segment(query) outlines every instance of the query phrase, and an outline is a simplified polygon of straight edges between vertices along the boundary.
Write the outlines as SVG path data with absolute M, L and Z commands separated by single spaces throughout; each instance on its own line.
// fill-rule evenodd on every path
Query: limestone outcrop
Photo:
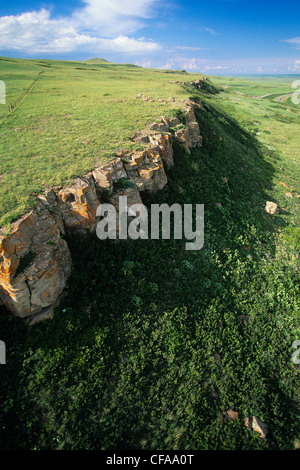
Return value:
M 91 173 L 75 180 L 73 185 L 58 191 L 58 197 L 60 205 L 62 217 L 66 233 L 69 234 L 76 232 L 80 234 L 85 234 L 95 229 L 96 223 L 96 212 L 100 202 L 97 196 L 95 183 Z
M 207 81 L 207 77 L 201 77 L 201 78 L 197 80 L 192 83 L 193 84 L 195 88 L 201 89 L 203 88 L 206 81 Z
M 71 255 L 66 241 L 61 238 L 61 233 L 54 219 L 49 212 L 39 203 L 36 209 L 25 215 L 12 225 L 10 233 L 3 231 L 0 237 L 0 274 L 1 278 L 0 291 L 0 296 L 7 309 L 18 316 L 23 317 L 40 313 L 45 308 L 54 303 L 64 290 L 68 278 L 71 272 Z
M 142 202 L 143 193 L 161 191 L 168 182 L 166 170 L 174 165 L 173 139 L 176 139 L 188 153 L 195 147 L 203 142 L 195 115 L 195 103 L 188 99 L 182 113 L 184 123 L 178 118 L 170 118 L 162 117 L 160 122 L 152 124 L 144 131 L 132 138 L 145 149 L 138 151 L 118 150 L 115 159 L 96 168 L 91 172 L 74 180 L 71 186 L 59 188 L 54 188 L 45 192 L 37 197 L 35 208 L 13 223 L 10 232 L 2 228 L 0 232 L 0 301 L 14 314 L 23 318 L 39 315 L 48 318 L 49 309 L 56 305 L 66 286 L 71 272 L 72 261 L 70 251 L 65 238 L 71 235 L 84 236 L 95 230 L 97 223 L 97 209 L 101 203 L 110 202 L 118 209 L 118 195 L 127 196 L 128 205 Z
M 253 416 L 254 417 L 247 417 L 244 421 L 246 427 L 260 434 L 261 439 L 266 439 L 268 435 L 269 431 L 267 424 L 263 422 L 257 417 Z

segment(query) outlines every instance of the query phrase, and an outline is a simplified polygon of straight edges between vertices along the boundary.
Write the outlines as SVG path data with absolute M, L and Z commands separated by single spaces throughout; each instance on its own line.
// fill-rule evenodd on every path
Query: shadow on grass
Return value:
M 262 336 L 264 342 L 270 316 L 265 303 L 259 305 L 261 317 L 256 325 L 250 306 L 258 301 L 261 278 L 257 274 L 262 258 L 274 256 L 274 237 L 284 222 L 279 215 L 272 216 L 263 211 L 272 185 L 273 168 L 264 158 L 268 150 L 230 118 L 208 101 L 197 114 L 204 145 L 194 150 L 191 155 L 185 154 L 179 146 L 175 145 L 175 167 L 169 171 L 167 187 L 157 195 L 145 196 L 145 204 L 158 203 L 205 204 L 205 246 L 200 252 L 185 252 L 183 240 L 101 242 L 94 235 L 88 240 L 69 240 L 74 264 L 68 295 L 57 310 L 53 320 L 27 328 L 17 319 L 1 318 L 1 339 L 7 342 L 7 365 L 1 369 L 1 394 L 6 406 L 2 411 L 2 423 L 10 432 L 3 432 L 3 448 L 32 447 L 36 442 L 42 448 L 55 447 L 52 440 L 56 433 L 55 412 L 60 416 L 71 401 L 70 395 L 77 382 L 85 383 L 86 399 L 79 405 L 79 410 L 81 431 L 90 437 L 89 445 L 98 448 L 97 439 L 103 439 L 103 445 L 119 448 L 139 448 L 140 435 L 148 436 L 147 422 L 151 420 L 146 391 L 151 390 L 154 373 L 158 380 L 171 369 L 169 358 L 172 354 L 189 367 L 188 357 L 198 354 L 197 349 L 201 350 L 203 365 L 202 380 L 206 387 L 204 407 L 208 423 L 217 427 L 212 410 L 230 403 L 247 408 L 250 394 L 241 371 L 240 388 L 224 382 L 223 371 L 217 372 L 214 368 L 211 376 L 204 381 L 213 354 L 222 350 L 224 357 L 230 357 L 232 348 L 231 341 L 236 341 L 241 351 L 251 335 L 254 344 Z M 143 352 L 144 364 L 134 366 L 136 385 L 131 382 L 130 391 L 121 388 L 119 399 L 111 398 L 117 416 L 127 407 L 135 409 L 140 400 L 146 410 L 141 418 L 143 424 L 139 427 L 134 413 L 127 417 L 119 436 L 113 438 L 116 422 L 106 423 L 95 400 L 95 382 L 101 393 L 112 397 L 119 381 L 124 379 L 120 360 L 128 355 L 134 364 L 146 343 L 150 346 Z M 267 448 L 269 444 L 252 440 L 241 427 L 235 437 L 231 436 L 226 447 Z M 55 404 L 51 426 L 38 418 L 48 407 L 46 396 L 58 396 L 64 405 Z M 78 446 L 71 423 L 64 423 L 64 432 L 72 436 L 70 444 L 66 438 L 64 448 Z M 249 348 L 238 361 L 258 363 L 250 342 Z M 239 318 L 243 314 L 255 327 L 252 333 L 243 330 Z M 187 445 L 206 446 L 190 430 Z M 103 424 L 103 429 L 84 411 L 88 404 Z M 275 374 L 272 368 L 257 378 L 267 382 Z M 218 439 L 210 428 L 216 446 L 222 449 L 222 430 Z M 162 406 L 151 397 L 149 407 L 153 410 Z M 189 392 L 181 394 L 186 407 L 191 399 Z M 125 402 L 126 392 L 132 395 L 135 404 Z M 148 445 L 168 448 L 166 442 L 162 445 L 158 441 Z M 172 312 L 171 319 L 161 323 L 167 312 Z M 260 405 L 263 412 L 270 404 L 265 396 L 266 402 Z M 213 374 L 217 374 L 219 382 L 213 386 Z M 253 397 L 250 407 L 260 406 Z M 26 428 L 25 419 L 32 423 L 30 431 Z M 227 328 L 230 337 L 226 338 L 221 331 Z M 128 365 L 128 381 L 134 380 Z M 4 401 L 3 396 L 9 397 L 12 402 Z M 282 392 L 275 385 L 277 396 Z M 41 392 L 44 398 L 34 399 Z M 187 338 L 191 348 L 186 350 Z

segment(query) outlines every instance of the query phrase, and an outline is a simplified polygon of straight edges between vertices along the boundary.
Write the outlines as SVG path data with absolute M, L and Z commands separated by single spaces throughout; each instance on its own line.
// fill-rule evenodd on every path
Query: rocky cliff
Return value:
M 172 143 L 175 138 L 188 154 L 193 147 L 201 145 L 202 139 L 195 115 L 195 107 L 199 105 L 188 99 L 182 112 L 183 119 L 162 117 L 161 122 L 152 124 L 148 129 L 134 136 L 134 140 L 146 148 L 142 151 L 117 151 L 115 159 L 74 180 L 71 186 L 50 190 L 38 196 L 35 208 L 13 223 L 10 232 L 2 228 L 0 232 L 0 299 L 9 311 L 22 318 L 41 316 L 47 317 L 52 311 L 63 293 L 71 273 L 72 259 L 66 240 L 70 234 L 81 236 L 94 231 L 98 221 L 96 215 L 98 206 L 105 201 L 115 205 L 117 209 L 119 195 L 127 196 L 129 205 L 142 202 L 143 193 L 161 191 L 167 183 L 166 169 L 174 164 Z M 121 185 L 125 181 L 131 184 Z

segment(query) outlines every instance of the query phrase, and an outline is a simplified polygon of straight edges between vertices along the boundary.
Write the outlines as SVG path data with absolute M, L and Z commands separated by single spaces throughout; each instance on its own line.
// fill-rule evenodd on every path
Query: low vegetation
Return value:
M 181 240 L 104 242 L 95 238 L 70 240 L 74 265 L 67 295 L 51 320 L 29 327 L 18 319 L 0 315 L 1 338 L 7 345 L 7 365 L 0 368 L 0 442 L 3 449 L 149 449 L 254 450 L 295 448 L 299 434 L 299 366 L 292 362 L 292 344 L 299 336 L 299 187 L 296 131 L 299 127 L 299 110 L 294 108 L 293 123 L 278 123 L 277 114 L 289 115 L 285 105 L 243 97 L 238 102 L 236 94 L 228 90 L 213 94 L 188 87 L 179 94 L 203 101 L 203 109 L 197 113 L 204 145 L 187 156 L 179 147 L 175 148 L 175 167 L 168 172 L 168 184 L 162 192 L 144 199 L 146 204 L 155 203 L 205 204 L 205 245 L 201 251 L 187 252 Z M 243 420 L 254 415 L 269 426 L 267 440 L 246 427 Z M 267 200 L 278 202 L 279 212 L 272 216 L 264 211 Z M 225 415 L 230 409 L 238 414 L 234 420 Z M 133 95 L 143 89 L 138 80 Z M 86 110 L 77 105 L 83 119 Z M 227 78 L 218 81 L 227 84 Z

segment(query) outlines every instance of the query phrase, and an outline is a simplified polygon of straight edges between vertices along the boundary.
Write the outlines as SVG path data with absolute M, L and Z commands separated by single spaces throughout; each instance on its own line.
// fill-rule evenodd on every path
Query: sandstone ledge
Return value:
M 145 149 L 140 152 L 123 150 L 117 152 L 115 159 L 96 168 L 91 172 L 75 180 L 71 186 L 49 190 L 37 197 L 35 208 L 12 224 L 10 234 L 2 227 L 0 234 L 0 299 L 10 312 L 21 318 L 49 318 L 53 309 L 62 295 L 71 272 L 72 261 L 70 250 L 63 236 L 76 235 L 81 236 L 94 231 L 98 221 L 96 215 L 97 208 L 104 200 L 114 204 L 117 210 L 118 195 L 127 196 L 129 205 L 142 201 L 143 192 L 156 192 L 162 190 L 168 182 L 165 170 L 174 165 L 172 142 L 174 138 L 190 154 L 191 149 L 202 144 L 202 139 L 194 111 L 197 104 L 188 99 L 183 110 L 185 124 L 180 123 L 179 119 L 162 117 L 160 122 L 153 124 L 147 129 L 133 137 L 136 142 L 144 145 Z M 119 183 L 125 180 L 131 182 L 130 187 L 123 187 Z

